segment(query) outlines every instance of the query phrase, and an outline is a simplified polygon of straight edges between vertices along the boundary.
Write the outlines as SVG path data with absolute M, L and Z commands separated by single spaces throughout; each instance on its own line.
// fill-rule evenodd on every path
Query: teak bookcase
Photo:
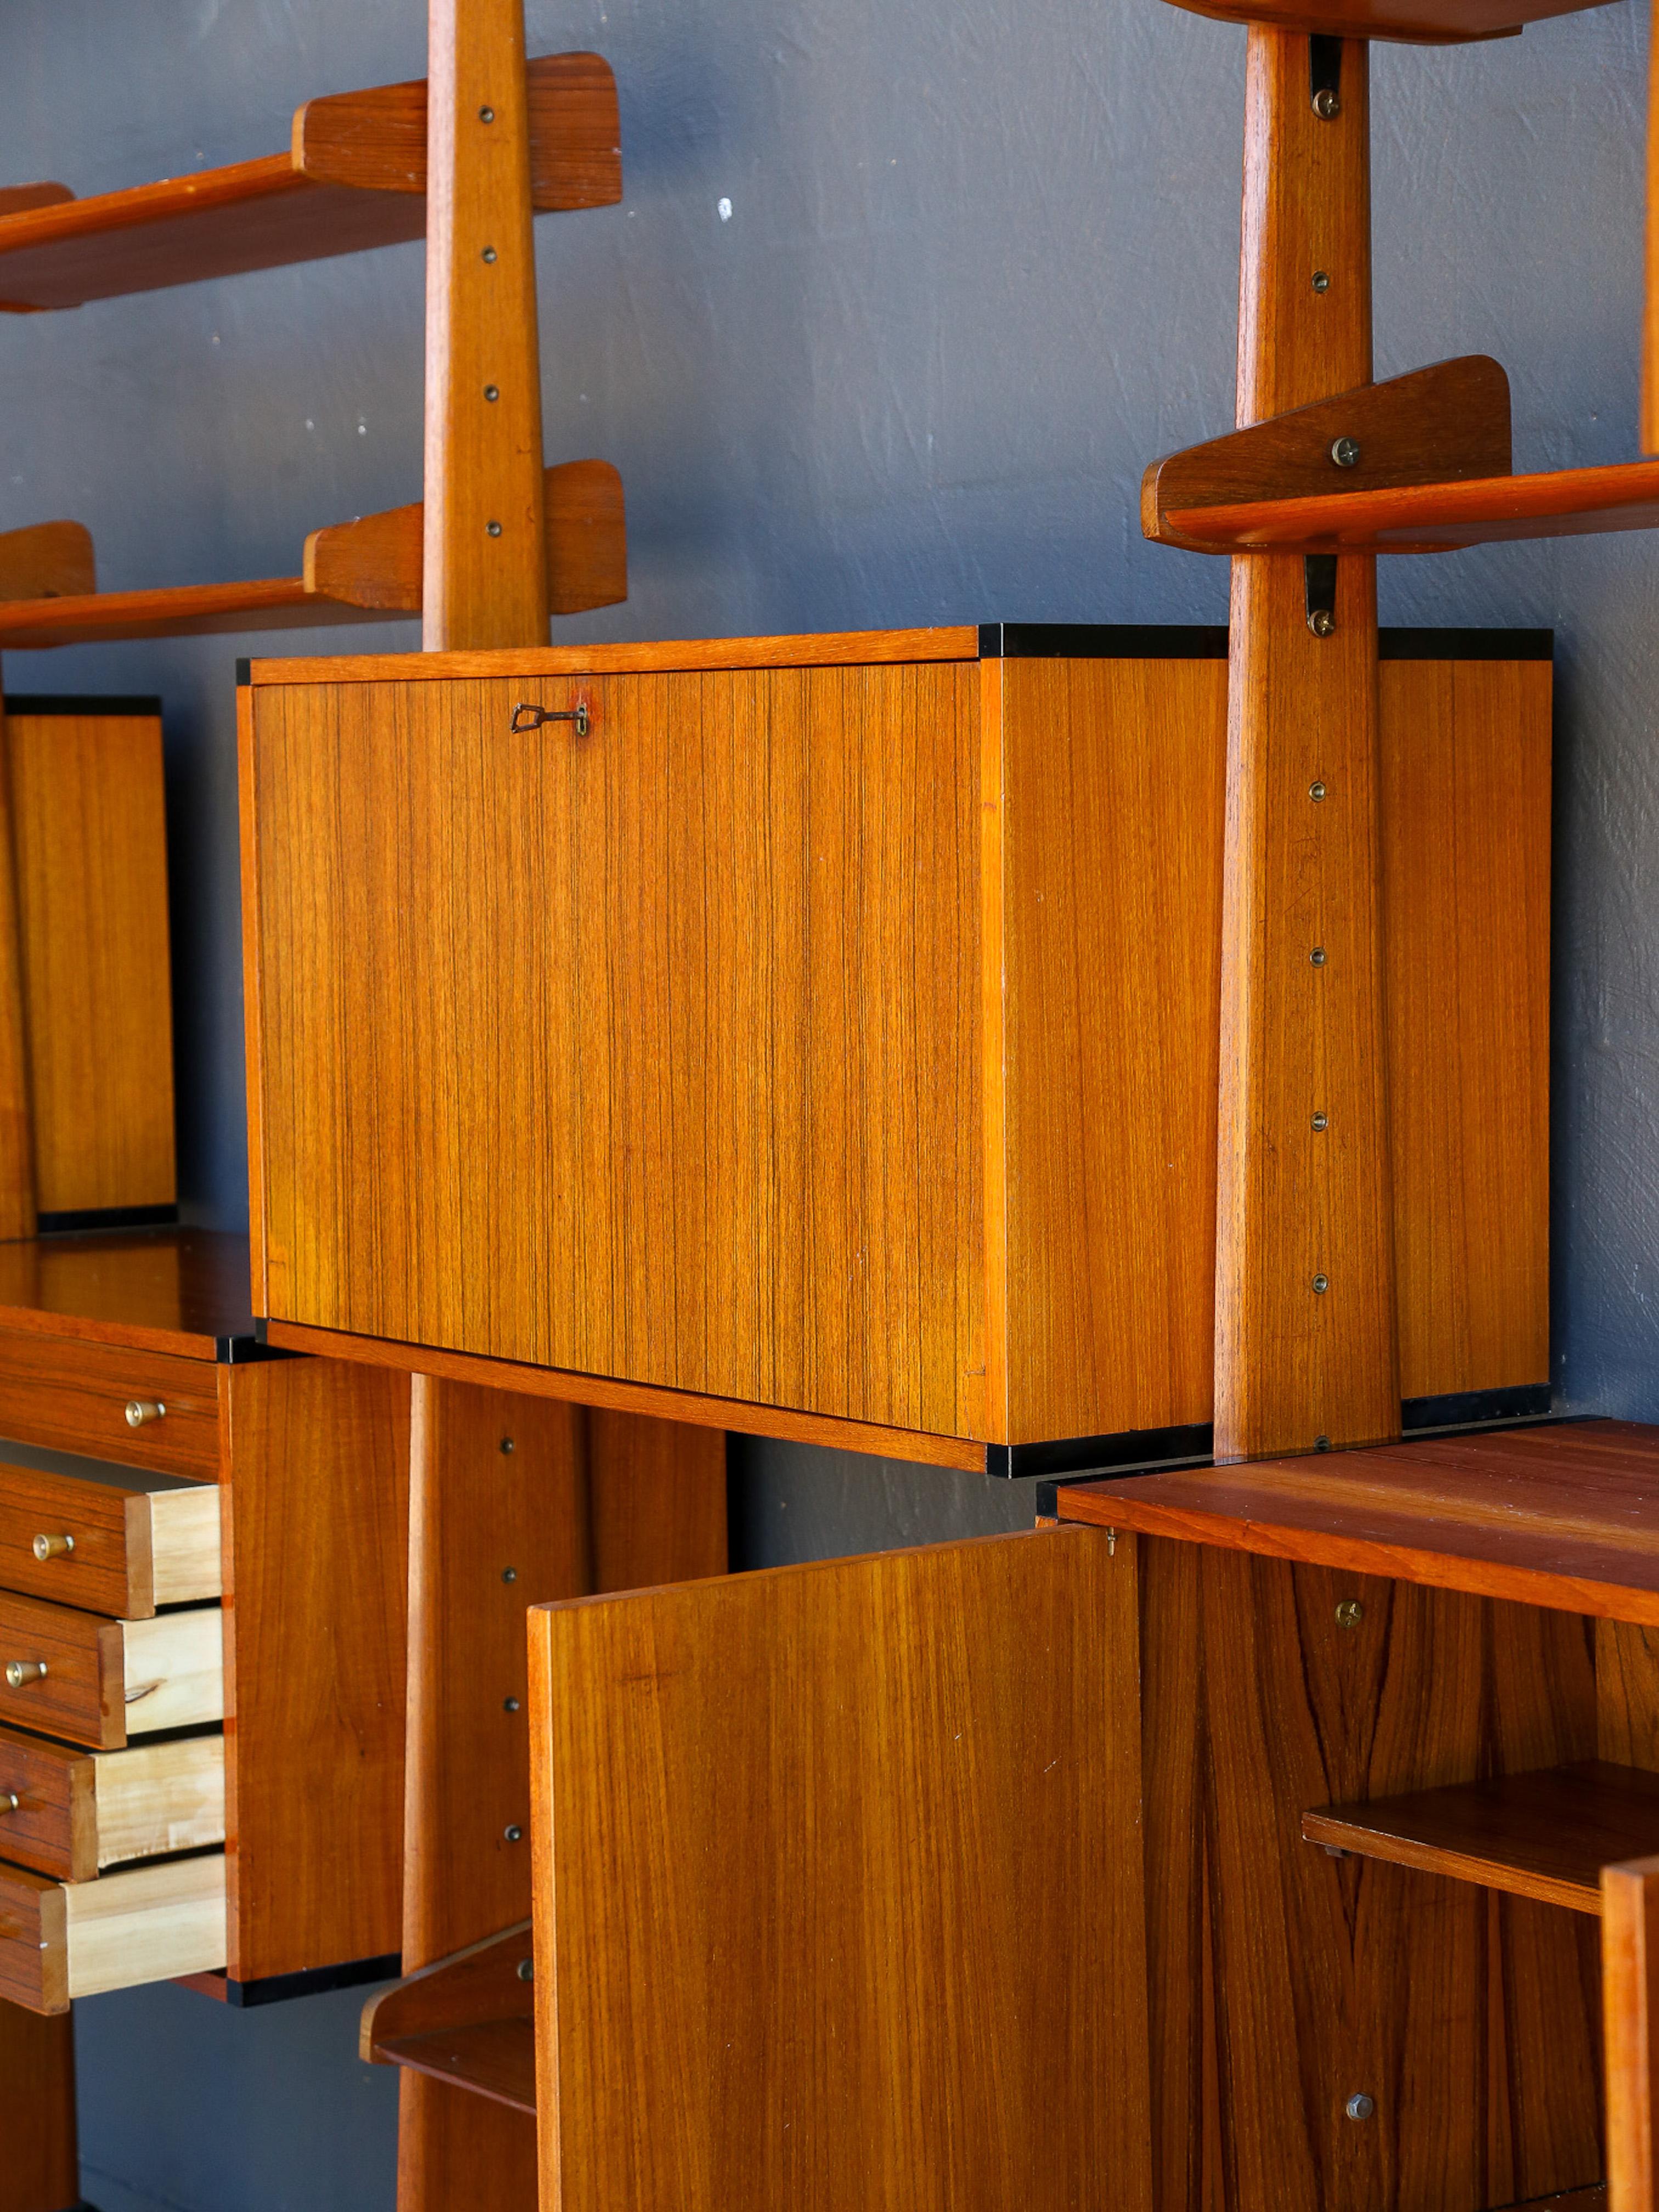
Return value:
M 1468 362 L 1371 385 L 1367 41 L 1485 38 L 1553 11 L 1509 0 L 1273 9 L 1263 0 L 1207 9 L 1249 22 L 1238 431 L 1148 472 L 1150 536 L 1234 558 L 1218 877 L 1159 840 L 1161 793 L 1132 819 L 1158 852 L 1133 911 L 1154 939 L 1172 878 L 1217 902 L 1213 1033 L 1172 1047 L 1173 1088 L 1142 1085 L 1145 1121 L 1213 1086 L 1212 1464 L 1061 1482 L 1030 1534 L 536 1607 L 531 1617 L 535 1907 L 370 2005 L 365 2045 L 422 2078 L 465 2085 L 522 2146 L 513 2109 L 538 2114 L 544 2212 L 1122 2204 L 1158 2212 L 1482 2212 L 1516 2203 L 1654 2212 L 1653 1943 L 1659 1844 L 1659 1432 L 1606 1421 L 1401 1431 L 1413 1366 L 1443 1322 L 1413 1245 L 1412 1146 L 1470 1008 L 1444 1002 L 1399 1043 L 1407 978 L 1375 554 L 1648 522 L 1653 467 L 1513 478 L 1502 372 Z M 982 1103 L 958 1059 L 967 936 L 1010 1034 L 1019 1005 L 1021 815 L 1061 832 L 1036 883 L 1076 915 L 1115 848 L 1091 845 L 1087 777 L 1070 810 L 1043 814 L 1018 768 L 1024 732 L 1010 686 L 1072 693 L 1047 729 L 1070 798 L 1136 716 L 1103 692 L 1142 680 L 1154 721 L 1174 686 L 1084 653 L 1027 671 L 970 635 L 254 670 L 245 760 L 254 946 L 256 1185 L 270 1307 L 327 1310 L 330 1348 L 368 1360 L 441 1361 L 526 1393 L 664 1385 L 571 1371 L 544 1379 L 586 1324 L 640 1362 L 688 1352 L 647 1321 L 654 1263 L 603 1223 L 617 1188 L 667 1174 L 676 1263 L 708 1243 L 684 1188 L 687 1129 L 753 1142 L 731 1103 L 778 1066 L 718 1007 L 653 1110 L 616 1109 L 618 1070 L 651 990 L 605 1000 L 623 970 L 606 871 L 646 887 L 631 973 L 704 983 L 740 956 L 799 995 L 812 950 L 785 924 L 827 911 L 843 943 L 858 915 L 904 970 L 921 1013 L 860 994 L 843 960 L 845 1037 L 927 1037 L 913 1095 L 972 1153 Z M 595 979 L 611 1140 L 558 1152 L 557 1206 L 538 1213 L 507 1110 L 495 1121 L 466 1091 L 448 1029 L 494 1002 L 468 963 L 489 900 L 523 898 L 538 1051 L 574 968 Z M 325 902 L 322 946 L 301 945 L 301 836 L 360 819 L 305 763 L 319 732 L 407 794 L 441 762 L 445 805 L 398 853 L 376 851 L 378 884 L 435 890 L 446 945 L 459 948 L 441 982 L 410 942 L 406 1006 L 371 913 Z M 335 1047 L 343 953 L 366 953 L 372 1048 L 389 1097 L 350 1181 L 331 1152 L 368 1103 L 363 1074 Z M 686 757 L 738 810 L 717 941 Z M 1024 1286 L 1013 1196 L 1028 1164 L 996 1123 L 988 1248 Z M 477 1210 L 453 1148 L 462 1118 L 518 1200 L 519 1243 Z M 1104 1272 L 1139 1265 L 1159 1284 L 1168 1250 L 1142 1186 L 1131 1250 L 1059 1216 Z M 1056 1131 L 1081 1152 L 1125 1094 L 1074 1079 L 1050 1097 Z M 1486 1154 L 1496 1210 L 1524 1215 L 1541 1252 L 1543 1177 Z M 860 843 L 850 797 L 875 787 L 882 821 L 932 789 L 884 874 L 879 837 Z M 421 1211 L 416 1135 L 390 1138 L 424 1047 L 430 1178 Z M 516 842 L 485 831 L 489 771 L 517 777 Z M 915 910 L 956 920 L 898 927 L 882 893 L 927 857 Z M 1459 844 L 1443 890 L 1480 908 L 1483 863 Z M 1461 1297 L 1492 1296 L 1503 1267 L 1468 1242 Z M 897 1259 L 848 1238 L 842 1267 L 902 1281 Z M 890 1182 L 905 1158 L 875 1116 L 856 1125 Z M 1514 881 L 1542 863 L 1540 815 L 1510 848 Z M 1067 748 L 1076 697 L 1094 686 L 1095 742 Z M 1167 975 L 1147 1012 L 1202 1028 Z M 862 1379 L 845 1358 L 801 1370 L 838 1390 Z M 580 1310 L 560 1308 L 569 1270 L 597 1269 Z M 513 768 L 549 710 L 557 747 Z M 622 730 L 643 789 L 604 764 Z M 999 817 L 994 878 L 970 818 Z M 708 1364 L 737 1356 L 711 1327 L 694 1340 Z M 1545 1037 L 1512 1048 L 1541 1086 Z M 750 856 L 782 853 L 800 874 L 774 880 Z

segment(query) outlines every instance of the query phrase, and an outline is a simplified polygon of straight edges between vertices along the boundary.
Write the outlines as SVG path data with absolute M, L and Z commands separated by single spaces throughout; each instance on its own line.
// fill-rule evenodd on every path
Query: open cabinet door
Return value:
M 1059 1528 L 548 1606 L 531 1613 L 538 2094 L 543 2212 L 1146 2212 L 1151 2197 L 1134 1547 Z

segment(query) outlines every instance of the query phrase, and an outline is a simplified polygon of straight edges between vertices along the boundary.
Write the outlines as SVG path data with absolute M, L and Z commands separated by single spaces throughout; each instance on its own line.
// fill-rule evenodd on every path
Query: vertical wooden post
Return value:
M 1299 557 L 1250 556 L 1233 562 L 1218 1212 L 1215 1448 L 1218 1461 L 1380 1440 L 1399 1432 L 1398 1355 L 1382 994 L 1376 739 L 1377 710 L 1375 559 L 1346 556 L 1335 563 L 1334 627 L 1310 623 L 1309 573 Z M 1249 36 L 1237 410 L 1241 428 L 1371 380 L 1368 47 L 1252 26 Z
M 0 2002 L 0 2212 L 65 2212 L 80 2203 L 72 2029 L 69 2016 L 42 2017 L 6 2002 Z
M 9 749 L 6 743 L 3 680 L 0 678 L 0 1242 L 33 1237 L 37 1224 L 32 1109 L 23 994 L 15 853 L 13 834 Z
M 1655 2023 L 1659 2018 L 1659 1859 L 1650 1859 L 1602 1869 L 1602 1978 L 1609 2212 L 1655 2212 L 1656 2125 L 1659 2121 L 1659 2045 L 1656 2045 Z
M 423 647 L 431 651 L 546 644 L 548 616 L 540 389 L 522 0 L 429 0 L 428 227 L 423 590 Z

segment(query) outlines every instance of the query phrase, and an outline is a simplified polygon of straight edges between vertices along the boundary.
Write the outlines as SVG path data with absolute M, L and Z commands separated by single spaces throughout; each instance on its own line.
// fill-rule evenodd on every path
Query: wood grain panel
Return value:
M 0 2164 L 0 2212 L 56 2212 L 77 2202 L 79 2185 L 72 2025 L 69 2016 L 43 2020 L 0 1999 L 0 2124 L 3 2129 L 7 2155 Z
M 532 1983 L 526 1975 L 533 1965 L 532 1925 L 528 1921 L 409 1977 L 365 2005 L 359 2048 L 364 2061 L 400 2065 L 533 2115 L 536 2109 Z
M 0 1464 L 0 1587 L 114 1616 L 148 1619 L 160 1604 L 191 1601 L 219 1595 L 219 1491 L 210 1484 L 174 1490 L 161 1477 L 149 1490 Z
M 0 533 L 0 601 L 88 593 L 95 591 L 95 561 L 92 538 L 83 525 L 64 519 Z
M 585 1416 L 592 1557 L 589 1588 L 595 1592 L 621 1591 L 725 1574 L 728 1568 L 726 1435 L 722 1431 L 594 1408 Z
M 213 1363 L 86 1340 L 0 1331 L 0 1436 L 173 1474 L 217 1480 L 220 1472 L 218 1370 Z M 135 1425 L 127 1419 L 127 1407 L 136 1401 L 166 1410 Z
M 255 764 L 264 1077 L 266 1284 L 273 1317 L 948 1435 L 969 1432 L 984 1302 L 977 1127 L 975 687 L 968 672 L 921 666 L 449 687 L 256 693 Z M 515 702 L 568 708 L 587 702 L 592 733 L 508 733 Z
M 1215 1105 L 1224 762 L 1223 670 L 1212 661 L 1030 660 L 1004 663 L 1001 739 L 1003 954 L 994 960 L 1005 1038 L 1007 1316 L 1007 1411 L 987 1432 L 1021 1441 L 1206 1421 L 1211 1413 L 1214 1281 Z M 1103 1254 L 1133 1255 L 1133 1264 L 1102 1264 Z
M 884 665 L 923 661 L 977 661 L 978 629 L 954 624 L 915 629 L 689 641 L 651 641 L 478 652 L 424 653 L 417 662 L 407 656 L 357 655 L 346 658 L 253 659 L 250 681 L 258 690 L 301 684 L 466 680 L 759 668 Z
M 1409 1398 L 1549 1380 L 1549 1054 L 1552 672 L 1547 663 L 1388 662 L 1380 668 L 1381 822 L 1389 1090 L 1402 1395 Z
M 18 889 L 3 691 L 0 690 L 0 1242 L 33 1237 L 37 1225 L 30 1087 L 21 952 Z
M 15 715 L 6 722 L 16 858 L 23 988 L 33 1101 L 38 1208 L 44 1213 L 172 1204 L 176 1197 L 171 981 L 161 720 L 142 715 Z
M 1585 1623 L 1437 1591 L 1139 1539 L 1154 2136 L 1160 2212 L 1363 2212 L 1384 2203 L 1408 2212 L 1510 2203 L 1598 2178 L 1595 1932 L 1579 1917 L 1369 1860 L 1330 1857 L 1300 1837 L 1302 1808 L 1322 1794 L 1360 1799 L 1586 1755 L 1595 1748 L 1595 1690 Z M 1373 2099 L 1373 2116 L 1352 2121 L 1345 2108 L 1356 2094 Z M 1361 1606 L 1355 1626 L 1338 1624 L 1339 1601 Z
M 534 1612 L 538 2056 L 546 2212 L 659 2203 L 695 2212 L 959 2208 L 1149 2203 L 1137 1718 L 1121 1688 L 1134 1672 L 1134 1583 L 1131 1555 L 1054 1531 L 778 1571 Z M 1042 1656 L 1043 1695 L 1032 1698 L 1006 1660 L 1011 1647 Z
M 398 1951 L 400 1944 L 403 1849 L 409 1393 L 401 1377 L 330 1361 L 294 1360 L 236 1365 L 227 1370 L 231 1479 L 224 1492 L 227 1819 L 231 1976 L 251 1981 Z
M 1604 2019 L 1607 2059 L 1608 2212 L 1653 2212 L 1656 2174 L 1656 2126 L 1659 2122 L 1659 2051 L 1656 2051 L 1656 2027 L 1659 2027 L 1659 1858 L 1648 1856 L 1632 1863 L 1607 1866 L 1602 1876 Z
M 1231 624 L 1226 854 L 1224 880 L 1216 1279 L 1215 1452 L 1220 1461 L 1379 1439 L 1398 1432 L 1400 1389 L 1380 939 L 1376 586 L 1374 565 L 1339 563 L 1332 635 L 1312 634 L 1301 563 L 1251 559 L 1233 564 Z M 1340 112 L 1328 121 L 1313 112 L 1307 39 L 1254 25 L 1248 39 L 1237 421 L 1245 427 L 1368 384 L 1371 373 L 1368 50 L 1358 40 L 1342 46 Z M 1325 295 L 1309 288 L 1313 269 L 1330 275 Z
M 64 1886 L 44 1877 L 12 1866 L 0 1864 L 0 2002 L 22 2006 L 32 2013 L 67 2014 L 70 2000 Z
M 252 1338 L 248 1238 L 241 1234 L 167 1227 L 151 1231 L 55 1233 L 47 1238 L 0 1244 L 0 1334 L 64 1337 L 212 1362 L 228 1340 Z M 24 1441 L 24 1431 L 5 1432 Z
M 1062 1486 L 1057 1499 L 1059 1517 L 1376 1574 L 1651 1628 L 1659 1625 L 1659 1515 L 1655 1507 L 1659 1429 L 1595 1419 L 1420 1440 L 1334 1459 L 1321 1456 Z M 1644 1678 L 1647 1638 L 1620 1637 L 1603 1653 L 1603 1755 L 1639 1766 L 1649 1763 L 1655 1691 Z
M 0 1592 L 0 1723 L 51 1733 L 93 1747 L 115 1747 L 126 1741 L 121 1624 L 30 1598 Z M 6 1673 L 14 1662 L 27 1671 L 14 1684 Z

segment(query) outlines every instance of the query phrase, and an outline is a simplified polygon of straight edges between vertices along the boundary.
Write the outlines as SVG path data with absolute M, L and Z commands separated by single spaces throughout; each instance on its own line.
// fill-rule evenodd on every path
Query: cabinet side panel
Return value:
M 1222 661 L 1010 661 L 1005 673 L 1008 1352 L 1012 1440 L 1024 1442 L 1206 1421 L 1212 1397 L 1221 867 L 1227 678 Z
M 79 2191 L 72 2025 L 69 2014 L 43 2017 L 0 2000 L 0 2140 L 5 2146 L 0 2165 L 0 2212 L 54 2212 L 78 2203 Z
M 1547 662 L 1385 662 L 1379 670 L 1384 936 L 1402 1395 L 1408 1398 L 1547 1382 L 1549 1376 L 1548 1213 L 1551 760 L 1551 670 Z
M 980 1077 L 976 672 L 945 664 L 503 682 L 285 688 L 257 695 L 254 753 L 269 1310 L 280 1319 L 945 1435 L 964 1433 L 984 1364 Z M 520 701 L 567 713 L 580 695 L 592 721 L 512 734 Z
M 231 1368 L 230 1467 L 223 1507 L 229 1973 L 250 1981 L 401 1950 L 410 1380 L 396 1373 L 307 1358 Z
M 17 863 L 21 947 L 33 1113 L 38 1207 L 44 1213 L 172 1204 L 175 1191 L 171 986 L 161 722 L 151 716 L 20 714 L 7 720 Z
M 1070 1546 L 1048 1530 L 540 1609 L 532 1613 L 538 2096 L 546 2212 L 672 2205 L 683 2212 L 904 2212 L 1110 2205 L 1147 2212 L 1150 2191 L 1133 1548 Z

